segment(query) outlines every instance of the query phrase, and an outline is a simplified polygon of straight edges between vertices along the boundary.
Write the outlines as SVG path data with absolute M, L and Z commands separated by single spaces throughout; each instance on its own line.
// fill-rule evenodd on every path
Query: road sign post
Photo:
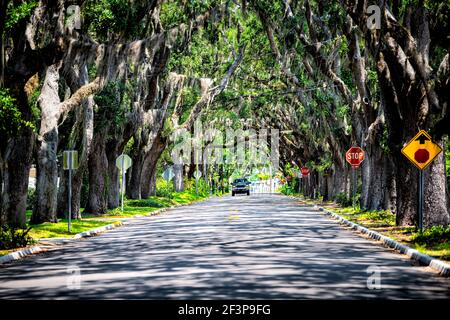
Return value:
M 303 177 L 303 180 L 305 180 L 303 191 L 304 193 L 304 199 L 305 197 L 306 188 L 309 187 L 310 183 L 309 174 L 310 176 L 310 169 L 308 167 L 304 166 L 301 169 L 301 173 Z M 307 182 L 306 180 L 307 177 Z
M 352 201 L 353 209 L 356 210 L 356 200 L 357 178 L 357 173 L 356 169 L 361 165 L 365 158 L 365 152 L 359 147 L 351 147 L 346 153 L 346 160 L 351 166 L 352 164 L 352 170 L 353 190 Z
M 121 170 L 122 175 L 121 196 L 121 209 L 123 213 L 124 201 L 125 186 L 126 178 L 126 171 L 130 168 L 132 164 L 132 160 L 129 156 L 125 154 L 121 154 L 120 156 L 116 158 L 116 167 L 120 170 Z
M 71 233 L 71 225 L 72 205 L 71 203 L 72 199 L 72 170 L 77 169 L 78 167 L 78 152 L 73 150 L 68 150 L 63 152 L 63 168 L 68 171 L 68 233 Z
M 195 179 L 196 183 L 196 193 L 198 196 L 198 180 L 201 178 L 202 174 L 200 170 L 198 170 L 198 166 L 197 165 L 197 169 L 194 173 L 194 176 L 196 180 Z
M 423 231 L 423 206 L 424 198 L 423 200 L 424 194 L 424 183 L 423 170 L 419 170 L 419 174 L 418 191 L 418 224 L 419 232 L 422 233 Z
M 423 230 L 424 192 L 424 178 L 423 171 L 435 158 L 438 155 L 442 152 L 442 148 L 437 144 L 433 142 L 431 136 L 424 130 L 420 130 L 401 150 L 405 157 L 413 163 L 418 169 L 418 201 L 417 216 L 418 220 L 417 223 L 420 234 Z
M 352 202 L 353 210 L 356 210 L 356 187 L 357 183 L 356 178 L 356 167 L 354 166 L 352 166 L 353 182 L 353 197 Z

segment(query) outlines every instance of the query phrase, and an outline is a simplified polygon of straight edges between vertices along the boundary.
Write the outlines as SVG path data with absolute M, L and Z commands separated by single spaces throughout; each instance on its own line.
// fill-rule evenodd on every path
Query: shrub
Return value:
M 27 229 L 13 228 L 5 225 L 0 228 L 0 249 L 6 250 L 11 249 L 17 248 L 24 247 L 35 242 L 28 234 L 31 229 L 31 226 Z
M 352 199 L 347 197 L 347 194 L 342 192 L 343 193 L 338 193 L 335 197 L 335 201 L 343 207 L 350 206 L 352 205 Z
M 417 243 L 434 244 L 439 243 L 446 242 L 450 241 L 450 227 L 438 226 L 433 226 L 431 227 L 426 229 L 422 234 L 418 233 L 416 233 L 413 237 L 413 241 Z
M 292 194 L 292 190 L 289 184 L 286 183 L 281 186 L 280 192 L 286 195 L 290 195 Z
M 169 198 L 171 199 L 173 198 L 173 194 L 172 193 L 174 192 L 173 183 L 172 181 L 167 182 L 166 180 L 158 178 L 156 184 L 156 196 Z
M 132 200 L 128 200 L 127 202 L 127 206 L 134 207 L 150 207 L 161 208 L 165 206 L 164 202 L 162 200 L 158 200 L 149 198 L 150 199 Z

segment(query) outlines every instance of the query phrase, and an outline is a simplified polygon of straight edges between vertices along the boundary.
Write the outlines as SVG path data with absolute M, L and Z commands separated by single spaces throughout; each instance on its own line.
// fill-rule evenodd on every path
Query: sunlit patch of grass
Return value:
M 121 207 L 109 210 L 106 214 L 99 216 L 88 215 L 83 215 L 84 218 L 91 219 L 95 219 L 99 217 L 106 218 L 129 218 L 135 216 L 140 216 L 149 214 L 159 209 L 173 206 L 179 204 L 187 204 L 204 199 L 208 196 L 202 194 L 196 195 L 194 191 L 185 191 L 183 192 L 173 192 L 170 197 L 164 197 L 152 196 L 148 198 L 138 200 L 126 199 L 124 202 L 124 206 L 123 213 Z
M 83 232 L 92 229 L 107 225 L 113 223 L 113 221 L 103 220 L 94 220 L 90 219 L 74 220 L 71 221 L 71 234 L 68 233 L 68 224 L 66 219 L 62 219 L 55 223 L 44 223 L 40 224 L 32 225 L 32 229 L 30 230 L 29 234 L 33 239 L 48 238 L 71 238 L 77 233 Z
M 13 250 L 0 250 L 0 256 L 2 256 L 10 253 L 11 252 L 15 251 Z
M 412 246 L 412 247 L 420 252 L 442 260 L 450 261 L 450 243 L 443 243 L 431 246 L 424 244 L 420 244 L 414 243 L 410 245 Z

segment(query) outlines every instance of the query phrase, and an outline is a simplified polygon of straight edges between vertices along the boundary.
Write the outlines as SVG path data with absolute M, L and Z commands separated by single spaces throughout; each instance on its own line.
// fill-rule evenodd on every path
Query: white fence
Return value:
M 279 180 L 275 179 L 271 179 L 273 180 L 268 180 L 262 181 L 252 182 L 250 186 L 250 194 L 254 194 L 277 193 L 278 187 L 279 189 L 280 184 Z

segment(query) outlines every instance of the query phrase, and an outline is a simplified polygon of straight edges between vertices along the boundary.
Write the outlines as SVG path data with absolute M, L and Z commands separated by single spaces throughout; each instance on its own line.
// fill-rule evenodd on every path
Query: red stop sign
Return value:
M 424 149 L 418 149 L 414 154 L 414 159 L 419 163 L 426 163 L 430 157 L 428 150 Z
M 301 172 L 303 176 L 308 176 L 310 172 L 309 168 L 305 166 L 306 167 L 302 167 L 301 170 Z
M 365 157 L 365 154 L 363 150 L 359 147 L 351 147 L 346 153 L 346 161 L 354 167 L 359 167 L 360 163 L 361 164 Z

